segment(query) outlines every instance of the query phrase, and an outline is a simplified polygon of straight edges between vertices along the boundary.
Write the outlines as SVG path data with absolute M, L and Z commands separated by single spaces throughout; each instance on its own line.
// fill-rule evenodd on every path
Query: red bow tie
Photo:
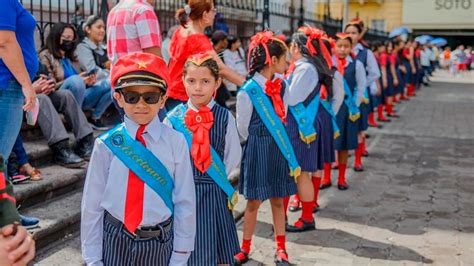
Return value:
M 265 94 L 269 96 L 271 99 L 276 113 L 281 120 L 284 124 L 286 123 L 285 114 L 285 109 L 283 101 L 280 93 L 281 91 L 281 84 L 282 80 L 278 78 L 273 81 L 269 80 L 266 81 L 265 86 Z
M 188 109 L 185 115 L 185 123 L 188 128 L 193 134 L 192 140 L 191 155 L 194 161 L 196 168 L 203 173 L 208 169 L 212 162 L 210 150 L 210 142 L 209 131 L 212 127 L 214 122 L 213 112 L 206 106 L 202 106 L 198 112 L 191 109 Z

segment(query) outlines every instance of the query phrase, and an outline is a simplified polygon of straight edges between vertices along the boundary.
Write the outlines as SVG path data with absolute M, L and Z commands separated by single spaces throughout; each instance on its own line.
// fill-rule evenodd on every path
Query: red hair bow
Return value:
M 320 41 L 320 47 L 321 45 L 321 38 L 323 34 L 323 32 L 317 29 L 309 27 L 301 27 L 300 26 L 299 31 L 304 33 L 307 37 L 307 41 L 306 46 L 312 56 L 316 56 L 317 55 L 317 51 L 313 45 L 312 42 L 315 38 L 316 39 Z
M 263 45 L 266 55 L 265 64 L 271 64 L 271 59 L 269 50 L 267 44 L 269 41 L 275 39 L 274 36 L 273 32 L 269 31 L 264 31 L 266 32 L 259 32 L 251 38 L 251 43 L 250 41 L 248 56 L 247 60 L 248 64 L 250 64 L 250 56 L 254 48 L 260 46 L 258 45 Z M 250 68 L 250 65 L 247 67 Z

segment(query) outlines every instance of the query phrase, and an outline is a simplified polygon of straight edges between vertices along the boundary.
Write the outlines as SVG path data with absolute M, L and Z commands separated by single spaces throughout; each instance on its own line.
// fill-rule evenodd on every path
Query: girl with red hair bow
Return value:
M 276 244 L 277 248 L 275 258 L 276 265 L 289 265 L 286 249 L 285 224 L 285 213 L 283 207 L 283 198 L 295 194 L 297 190 L 294 178 L 298 176 L 300 171 L 292 148 L 285 130 L 287 108 L 285 100 L 286 90 L 286 84 L 281 78 L 276 78 L 277 74 L 282 75 L 286 68 L 286 56 L 287 48 L 284 42 L 274 36 L 270 31 L 258 33 L 251 40 L 248 57 L 249 67 L 248 81 L 242 86 L 237 96 L 236 110 L 237 116 L 237 126 L 241 137 L 246 141 L 243 151 L 239 184 L 240 192 L 248 200 L 244 216 L 243 240 L 240 253 L 235 256 L 235 264 L 239 265 L 248 261 L 252 237 L 255 230 L 258 210 L 262 202 L 269 199 L 271 204 Z

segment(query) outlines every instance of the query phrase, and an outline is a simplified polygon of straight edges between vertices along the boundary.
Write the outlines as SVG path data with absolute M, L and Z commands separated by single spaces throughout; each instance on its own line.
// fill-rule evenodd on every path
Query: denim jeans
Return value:
M 8 169 L 9 171 L 13 170 L 12 167 L 20 167 L 24 165 L 29 162 L 28 156 L 25 150 L 23 145 L 23 141 L 20 135 L 18 135 L 15 143 L 12 150 L 12 154 L 10 155 L 14 154 L 14 156 L 10 156 L 8 164 Z
M 74 75 L 69 77 L 68 77 L 60 87 L 60 90 L 67 90 L 71 91 L 79 105 L 80 106 L 82 106 L 83 102 L 84 102 L 86 90 L 86 85 L 83 78 L 78 75 Z
M 92 115 L 92 119 L 99 119 L 110 105 L 112 102 L 112 98 L 111 94 L 112 92 L 110 82 L 107 78 L 98 82 L 93 86 L 86 89 L 85 94 L 85 98 L 82 104 L 82 110 L 94 109 Z
M 6 88 L 0 88 L 0 154 L 3 158 L 7 166 L 7 159 L 11 152 L 19 133 L 22 121 L 23 112 L 22 108 L 24 101 L 24 97 L 22 93 L 21 86 L 15 81 L 10 81 Z

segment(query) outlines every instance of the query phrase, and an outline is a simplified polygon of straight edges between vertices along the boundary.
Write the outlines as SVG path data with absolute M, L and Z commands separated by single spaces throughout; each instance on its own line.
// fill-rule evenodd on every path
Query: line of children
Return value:
M 248 57 L 248 79 L 238 92 L 236 120 L 230 111 L 216 104 L 213 98 L 222 81 L 218 64 L 208 52 L 191 55 L 184 64 L 182 80 L 189 100 L 170 111 L 162 124 L 156 115 L 164 107 L 169 80 L 167 67 L 162 59 L 151 54 L 137 53 L 121 57 L 114 66 L 111 77 L 115 98 L 126 114 L 124 122 L 97 139 L 87 174 L 82 205 L 81 238 L 84 261 L 88 264 L 119 265 L 238 265 L 248 262 L 259 208 L 264 200 L 270 200 L 276 245 L 275 260 L 276 265 L 290 265 L 286 246 L 286 232 L 300 232 L 316 229 L 313 213 L 319 206 L 317 202 L 319 190 L 331 187 L 331 166 L 337 152 L 339 175 L 337 185 L 339 190 L 347 190 L 346 173 L 349 150 L 356 150 L 356 171 L 362 169 L 361 158 L 365 143 L 361 104 L 366 97 L 368 83 L 380 82 L 385 104 L 377 106 L 379 121 L 389 120 L 382 114 L 384 105 L 388 115 L 394 117 L 393 96 L 403 90 L 403 41 L 394 41 L 392 50 L 383 51 L 384 46 L 376 46 L 375 56 L 358 42 L 363 29 L 357 24 L 350 24 L 345 28 L 348 33 L 337 33 L 335 42 L 319 30 L 303 26 L 292 37 L 290 48 L 270 31 L 257 33 L 251 40 Z M 247 200 L 244 218 L 243 239 L 240 247 L 232 211 L 238 195 L 228 179 L 229 173 L 240 164 L 239 191 Z M 287 225 L 286 212 L 289 196 L 299 194 L 293 209 L 298 210 L 301 200 L 302 216 L 293 224 Z M 286 81 L 282 75 L 287 70 L 286 60 L 288 51 L 294 64 Z M 240 138 L 246 141 L 242 150 L 240 144 Z

